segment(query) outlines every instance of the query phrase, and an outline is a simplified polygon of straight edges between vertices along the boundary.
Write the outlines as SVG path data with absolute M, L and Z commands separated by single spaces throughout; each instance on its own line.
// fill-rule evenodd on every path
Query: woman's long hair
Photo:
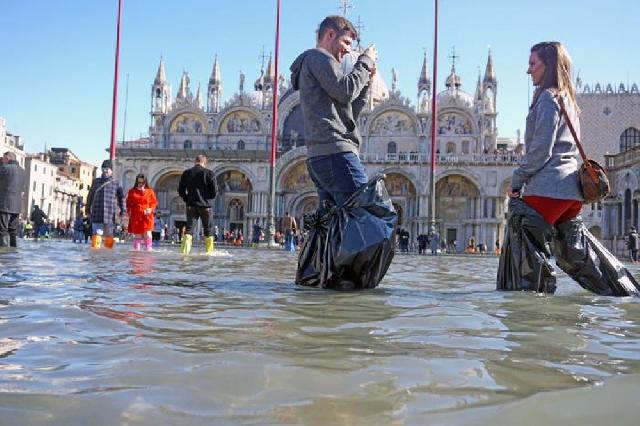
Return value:
M 137 175 L 134 181 L 134 183 L 132 189 L 136 189 L 137 187 L 137 183 L 140 178 L 144 179 L 144 182 L 145 188 L 148 188 L 149 186 L 148 180 L 144 174 L 141 173 Z
M 552 41 L 554 42 L 542 42 L 535 45 L 531 48 L 531 52 L 536 54 L 545 66 L 545 72 L 540 83 L 536 89 L 533 97 L 532 106 L 535 104 L 540 94 L 547 89 L 554 89 L 558 92 L 567 95 L 576 112 L 579 113 L 579 108 L 576 101 L 576 92 L 572 82 L 571 69 L 571 59 L 567 50 L 560 42 Z

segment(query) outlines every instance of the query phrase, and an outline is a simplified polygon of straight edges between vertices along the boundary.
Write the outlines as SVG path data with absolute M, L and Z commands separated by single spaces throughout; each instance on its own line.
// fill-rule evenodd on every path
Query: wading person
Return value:
M 326 202 L 339 206 L 359 188 L 367 182 L 367 177 L 358 156 L 361 137 L 356 125 L 357 120 L 368 99 L 371 79 L 376 70 L 377 51 L 374 46 L 369 46 L 359 57 L 350 73 L 343 74 L 340 63 L 343 56 L 351 51 L 352 41 L 357 38 L 357 33 L 352 23 L 340 16 L 330 16 L 323 20 L 318 30 L 316 48 L 305 51 L 294 62 L 291 67 L 293 88 L 300 91 L 301 104 L 304 120 L 307 151 L 307 165 L 310 176 L 316 187 L 321 208 Z
M 286 212 L 282 220 L 282 231 L 284 235 L 284 250 L 289 251 L 296 251 L 296 249 L 293 241 L 293 237 L 297 230 L 297 224 L 295 218 L 291 216 L 289 212 Z
M 33 223 L 34 239 L 37 242 L 40 236 L 44 237 L 46 233 L 46 228 L 45 219 L 48 219 L 48 216 L 40 209 L 38 205 L 34 205 L 32 211 L 30 215 L 30 221 Z
M 631 226 L 628 234 L 627 235 L 627 244 L 629 249 L 630 255 L 630 260 L 634 263 L 638 261 L 638 251 L 640 248 L 640 236 L 636 230 L 635 226 Z
M 130 234 L 134 234 L 133 246 L 135 251 L 139 251 L 143 242 L 147 251 L 152 250 L 152 232 L 154 225 L 154 212 L 157 206 L 157 201 L 155 193 L 152 188 L 149 187 L 147 179 L 144 174 L 137 174 L 134 185 L 128 192 L 126 200 L 126 208 L 129 216 L 128 231 Z
M 637 283 L 620 262 L 599 243 L 585 227 L 579 214 L 583 201 L 578 174 L 578 150 L 568 125 L 566 115 L 579 133 L 578 108 L 571 79 L 571 62 L 567 50 L 560 42 L 543 42 L 531 47 L 528 71 L 536 88 L 527 118 L 525 137 L 526 153 L 519 166 L 513 173 L 509 196 L 508 228 L 498 270 L 498 290 L 523 290 L 553 293 L 556 287 L 555 273 L 548 259 L 553 252 L 557 265 L 584 288 L 602 295 L 620 295 L 638 294 Z M 565 115 L 561 105 L 565 107 Z
M 187 214 L 186 231 L 182 238 L 181 247 L 182 254 L 190 254 L 193 238 L 193 233 L 198 220 L 201 220 L 204 236 L 204 240 L 205 250 L 208 255 L 214 251 L 214 239 L 211 233 L 210 220 L 211 222 L 211 203 L 216 195 L 216 184 L 213 172 L 205 167 L 207 162 L 207 157 L 201 154 L 196 156 L 195 165 L 191 168 L 184 171 L 181 177 L 178 188 L 178 193 L 185 203 L 187 207 Z
M 19 224 L 19 215 L 21 208 L 25 174 L 24 169 L 17 163 L 15 154 L 9 151 L 3 154 L 0 167 L 0 247 L 17 247 L 17 241 Z
M 109 249 L 113 248 L 116 208 L 119 208 L 119 215 L 122 216 L 124 212 L 124 196 L 122 188 L 113 178 L 113 166 L 111 160 L 104 160 L 101 166 L 102 176 L 93 180 L 87 199 L 88 215 L 91 219 L 92 229 L 91 248 L 98 248 L 101 246 L 102 238 L 104 238 L 104 246 Z

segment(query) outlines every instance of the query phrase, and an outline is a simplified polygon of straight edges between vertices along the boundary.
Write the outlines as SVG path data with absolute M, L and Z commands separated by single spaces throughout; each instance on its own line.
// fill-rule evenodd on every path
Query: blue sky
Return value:
M 8 131 L 22 136 L 28 152 L 42 151 L 44 145 L 69 147 L 84 159 L 98 164 L 107 154 L 104 150 L 109 145 L 117 0 L 0 0 L 0 116 L 7 118 Z M 640 83 L 640 58 L 638 54 L 640 2 L 633 0 L 614 0 L 605 4 L 571 0 L 560 1 L 540 0 L 440 0 L 439 91 L 451 67 L 449 57 L 453 45 L 459 58 L 455 67 L 463 79 L 463 89 L 473 93 L 479 68 L 484 71 L 488 45 L 492 49 L 498 82 L 498 136 L 513 137 L 524 125 L 530 84 L 526 72 L 529 47 L 538 41 L 559 40 L 566 44 L 574 60 L 574 66 L 585 82 Z M 259 76 L 261 50 L 272 51 L 274 46 L 275 0 L 124 0 L 121 54 L 121 78 L 118 129 L 118 139 L 122 138 L 126 74 L 130 74 L 126 129 L 127 140 L 146 133 L 149 125 L 150 87 L 162 54 L 175 96 L 183 69 L 189 72 L 194 93 L 198 82 L 206 87 L 215 53 L 220 57 L 225 101 L 237 91 L 240 69 L 246 74 L 248 84 Z M 363 45 L 375 42 L 379 50 L 379 71 L 389 86 L 392 66 L 397 70 L 399 90 L 415 103 L 417 79 L 425 49 L 431 66 L 433 47 L 433 2 L 426 0 L 353 0 L 349 18 L 363 21 Z M 299 52 L 314 45 L 314 31 L 323 16 L 338 13 L 339 0 L 282 0 L 280 72 L 288 75 L 288 67 Z

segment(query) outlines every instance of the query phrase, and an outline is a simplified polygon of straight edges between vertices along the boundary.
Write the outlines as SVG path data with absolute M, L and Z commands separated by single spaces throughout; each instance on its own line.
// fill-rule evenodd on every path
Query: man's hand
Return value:
M 373 78 L 375 75 L 377 71 L 377 67 L 375 65 L 374 67 L 370 72 L 370 78 Z
M 520 198 L 521 195 L 520 190 L 516 190 L 514 191 L 510 185 L 507 190 L 507 195 L 511 198 Z
M 144 214 L 147 215 L 151 214 L 152 212 L 153 211 L 149 208 L 145 208 L 144 210 Z
M 377 47 L 376 49 L 375 44 L 371 44 L 363 53 L 363 55 L 365 55 L 369 57 L 374 63 L 377 62 L 378 56 Z

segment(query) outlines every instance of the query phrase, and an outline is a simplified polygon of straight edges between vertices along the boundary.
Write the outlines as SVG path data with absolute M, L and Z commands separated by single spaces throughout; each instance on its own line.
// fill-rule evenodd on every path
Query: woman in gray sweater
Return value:
M 556 287 L 555 271 L 547 259 L 555 255 L 557 265 L 586 289 L 604 295 L 626 296 L 631 294 L 640 295 L 640 286 L 624 267 L 585 227 L 579 215 L 583 202 L 578 175 L 578 150 L 557 100 L 562 97 L 569 118 L 579 134 L 579 110 L 571 77 L 571 60 L 565 47 L 560 42 L 542 42 L 531 47 L 527 73 L 531 75 L 533 84 L 536 88 L 526 123 L 525 141 L 526 153 L 519 166 L 514 172 L 508 194 L 510 198 L 508 222 L 498 273 L 498 290 L 524 290 L 553 293 Z

